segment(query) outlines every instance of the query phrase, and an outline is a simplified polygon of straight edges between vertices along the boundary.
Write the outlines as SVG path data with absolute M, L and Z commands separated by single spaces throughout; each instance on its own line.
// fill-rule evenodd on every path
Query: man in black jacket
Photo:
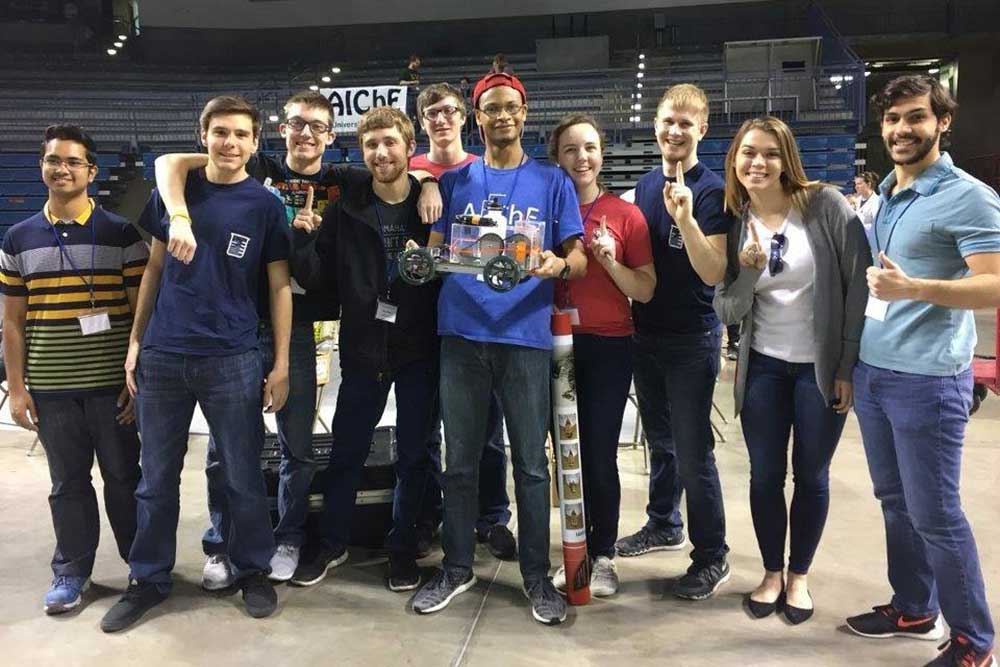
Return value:
M 333 288 L 341 295 L 340 358 L 342 377 L 332 429 L 336 445 L 331 454 L 321 527 L 321 543 L 302 558 L 291 582 L 303 586 L 318 583 L 329 569 L 346 561 L 351 515 L 364 464 L 376 425 L 382 417 L 390 385 L 396 387 L 398 455 L 392 529 L 386 542 L 390 552 L 388 587 L 394 591 L 414 590 L 421 580 L 416 563 L 415 519 L 430 467 L 430 443 L 438 381 L 436 319 L 437 284 L 414 287 L 399 279 L 398 258 L 409 238 L 425 246 L 430 228 L 422 225 L 417 210 L 419 184 L 407 174 L 408 161 L 415 149 L 413 123 L 397 109 L 378 107 L 363 115 L 357 130 L 366 165 L 372 176 L 368 187 L 353 189 L 325 210 L 318 233 L 308 221 L 296 217 L 292 265 L 295 278 L 307 289 L 322 286 Z

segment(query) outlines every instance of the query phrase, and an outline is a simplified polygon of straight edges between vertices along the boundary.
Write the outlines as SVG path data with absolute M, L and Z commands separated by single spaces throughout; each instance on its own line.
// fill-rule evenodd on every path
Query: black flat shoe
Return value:
M 788 622 L 793 625 L 798 625 L 810 619 L 814 613 L 814 608 L 809 609 L 799 608 L 786 603 L 784 609 L 784 615 Z
M 762 602 L 753 600 L 748 594 L 747 599 L 747 608 L 751 615 L 756 619 L 762 619 L 780 610 L 784 605 L 785 593 L 782 591 L 774 602 Z

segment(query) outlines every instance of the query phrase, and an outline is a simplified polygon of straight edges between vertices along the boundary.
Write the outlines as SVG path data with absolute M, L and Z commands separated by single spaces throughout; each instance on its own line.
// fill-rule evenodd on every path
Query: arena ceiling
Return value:
M 333 2 L 325 0 L 167 0 L 139 0 L 140 25 L 152 27 L 219 29 L 255 29 L 305 26 L 395 23 L 413 21 L 499 18 L 505 16 L 532 16 L 560 14 L 577 14 L 615 10 L 656 10 L 668 13 L 671 8 L 705 5 L 733 4 L 739 2 L 756 2 L 762 0 L 616 0 L 612 3 L 607 0 L 506 0 L 502 2 L 473 3 L 466 0 L 388 0 Z

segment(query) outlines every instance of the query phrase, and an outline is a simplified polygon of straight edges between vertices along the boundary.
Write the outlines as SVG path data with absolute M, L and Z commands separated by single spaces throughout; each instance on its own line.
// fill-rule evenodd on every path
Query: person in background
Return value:
M 857 199 L 856 208 L 859 217 L 866 231 L 870 230 L 876 219 L 881 200 L 879 196 L 878 186 L 879 178 L 878 173 L 867 171 L 855 177 L 854 182 Z
M 507 525 L 511 517 L 509 496 L 506 485 L 507 458 L 503 430 L 503 416 L 499 400 L 495 395 L 489 416 L 486 444 L 480 464 L 479 515 L 476 525 L 476 534 L 479 542 L 485 542 L 492 555 L 502 560 L 516 559 L 516 540 Z M 427 86 L 417 98 L 417 112 L 423 129 L 430 141 L 430 152 L 410 157 L 410 169 L 425 171 L 438 178 L 449 171 L 456 170 L 481 158 L 464 150 L 461 133 L 467 114 L 464 98 L 461 91 L 446 83 Z M 425 553 L 441 520 L 443 510 L 441 486 L 435 473 L 428 481 L 418 522 L 419 553 Z M 437 430 L 434 465 L 436 473 L 440 473 L 440 430 Z

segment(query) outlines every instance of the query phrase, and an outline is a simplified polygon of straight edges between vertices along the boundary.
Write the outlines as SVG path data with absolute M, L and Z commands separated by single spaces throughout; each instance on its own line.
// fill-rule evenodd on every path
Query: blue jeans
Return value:
M 701 566 L 724 561 L 728 548 L 725 541 L 725 519 L 721 486 L 714 455 L 714 440 L 710 420 L 713 396 L 720 363 L 721 327 L 704 333 L 681 335 L 636 333 L 634 337 L 634 379 L 641 420 L 649 443 L 650 459 L 649 501 L 647 507 L 648 527 L 673 533 L 684 528 L 678 507 L 682 490 L 686 493 L 690 537 L 693 545 L 692 558 L 695 564 Z
M 588 551 L 592 559 L 601 556 L 614 558 L 617 537 L 621 491 L 617 463 L 617 451 L 625 407 L 632 379 L 632 342 L 630 336 L 616 337 L 582 334 L 574 334 L 573 339 L 580 433 L 580 446 Z
M 100 531 L 100 519 L 97 499 L 91 477 L 95 454 L 101 472 L 105 510 L 115 538 L 120 556 L 126 561 L 136 532 L 135 491 L 140 478 L 139 459 L 140 445 L 135 424 L 120 425 L 115 418 L 121 409 L 116 405 L 120 389 L 108 393 L 86 394 L 76 397 L 52 397 L 37 393 L 32 395 L 37 410 L 39 437 L 44 446 L 52 484 L 49 502 L 56 542 L 51 564 L 54 575 L 89 577 L 93 568 Z
M 259 455 L 263 444 L 262 409 L 263 376 L 260 355 L 256 350 L 222 357 L 203 357 L 147 350 L 141 351 L 137 374 L 137 414 L 142 443 L 141 456 L 142 478 L 137 491 L 137 531 L 129 557 L 132 579 L 156 584 L 162 592 L 168 592 L 176 556 L 176 533 L 178 520 L 180 476 L 188 443 L 189 429 L 195 406 L 199 405 L 216 440 L 223 489 L 229 511 L 221 529 L 236 580 L 261 572 L 268 573 L 274 542 Z
M 976 649 L 985 650 L 993 647 L 994 629 L 987 600 L 975 540 L 960 503 L 959 486 L 963 440 L 972 398 L 972 370 L 953 376 L 940 377 L 911 374 L 878 368 L 859 362 L 854 371 L 855 406 L 876 498 L 881 502 L 886 530 L 888 578 L 894 592 L 892 605 L 906 614 L 920 616 L 942 612 L 953 634 L 965 635 Z
M 483 343 L 448 335 L 441 340 L 441 397 L 445 434 L 443 564 L 446 569 L 468 572 L 472 567 L 475 545 L 474 528 L 477 520 L 480 461 L 488 434 L 489 414 L 493 393 L 499 395 L 509 434 L 518 514 L 518 535 L 521 574 L 525 582 L 531 584 L 549 574 L 549 472 L 545 444 L 551 409 L 550 393 L 551 351 L 497 343 Z
M 479 483 L 479 515 L 476 522 L 476 532 L 485 536 L 494 525 L 507 525 L 511 517 L 509 496 L 507 490 L 507 458 L 504 437 L 503 415 L 498 396 L 494 395 L 489 414 L 487 439 L 480 462 Z M 442 521 L 443 509 L 441 447 L 441 435 L 438 427 L 432 442 L 432 473 L 428 480 L 417 524 L 435 528 Z M 440 423 L 440 406 L 435 422 Z
M 397 455 L 392 527 L 386 542 L 387 549 L 410 557 L 416 554 L 415 522 L 430 469 L 430 436 L 433 428 L 438 376 L 436 364 L 432 359 L 408 364 L 390 373 L 381 373 L 342 367 L 342 376 L 332 428 L 334 440 L 324 491 L 324 511 L 320 522 L 321 538 L 331 549 L 345 548 L 349 544 L 351 520 L 365 462 L 369 454 L 375 429 L 383 414 L 390 387 L 395 386 Z
M 776 572 L 784 570 L 786 533 L 790 523 L 789 572 L 807 574 L 824 529 L 829 507 L 829 468 L 846 420 L 846 415 L 836 413 L 824 400 L 816 383 L 814 365 L 810 363 L 791 363 L 750 350 L 745 399 L 740 416 L 751 466 L 750 500 L 752 519 L 765 570 Z M 784 495 L 790 433 L 793 437 L 792 458 L 794 486 L 789 518 Z
M 316 399 L 316 359 L 313 326 L 308 322 L 294 322 L 291 333 L 289 355 L 289 392 L 285 406 L 275 415 L 282 458 L 279 469 L 278 498 L 279 521 L 274 531 L 276 543 L 301 546 L 305 536 L 304 528 L 308 512 L 308 492 L 317 465 L 313 457 L 312 438 Z M 203 536 L 203 549 L 205 554 L 222 554 L 226 552 L 221 528 L 228 510 L 223 485 L 222 474 L 214 439 L 210 435 L 207 452 L 206 471 L 210 524 Z M 269 322 L 262 322 L 260 329 L 260 352 L 264 376 L 273 368 L 273 331 Z

